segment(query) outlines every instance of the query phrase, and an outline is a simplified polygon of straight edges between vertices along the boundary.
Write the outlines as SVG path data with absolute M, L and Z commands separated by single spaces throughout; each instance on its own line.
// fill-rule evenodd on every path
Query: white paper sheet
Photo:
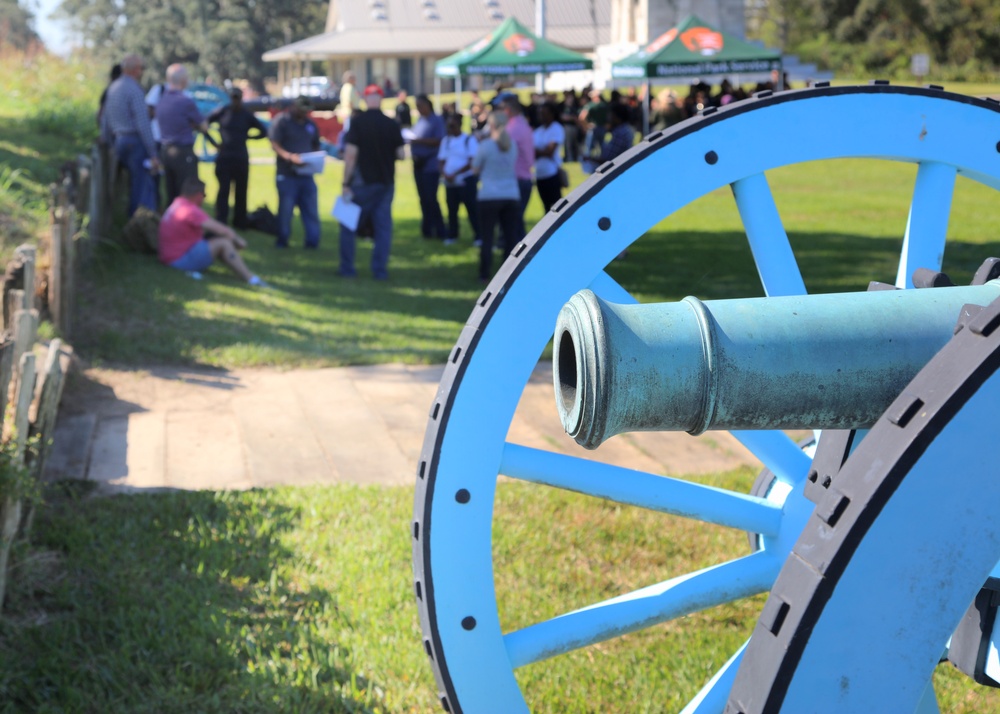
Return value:
M 321 174 L 325 167 L 325 160 L 328 154 L 324 151 L 317 151 L 315 152 L 308 152 L 300 154 L 303 164 L 295 167 L 296 173 L 302 175 L 310 175 Z
M 331 214 L 336 220 L 347 228 L 353 231 L 357 229 L 361 214 L 361 210 L 360 206 L 343 198 L 343 196 L 338 196 L 333 207 Z

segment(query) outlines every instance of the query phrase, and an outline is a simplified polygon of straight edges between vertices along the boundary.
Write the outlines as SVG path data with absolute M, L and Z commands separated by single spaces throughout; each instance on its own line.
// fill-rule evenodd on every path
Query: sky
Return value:
M 35 28 L 49 50 L 56 54 L 64 55 L 68 54 L 70 47 L 70 38 L 65 22 L 49 20 L 48 15 L 55 11 L 62 0 L 35 0 L 27 5 L 35 15 Z

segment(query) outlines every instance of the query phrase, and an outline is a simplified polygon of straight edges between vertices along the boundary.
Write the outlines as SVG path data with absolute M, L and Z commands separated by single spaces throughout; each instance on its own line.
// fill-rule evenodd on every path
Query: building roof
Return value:
M 532 29 L 535 24 L 535 0 L 345 0 L 331 0 L 326 32 L 267 52 L 262 56 L 265 61 L 337 57 L 420 55 L 447 55 L 475 41 L 494 29 L 506 18 L 512 16 Z M 546 0 L 546 39 L 574 50 L 591 51 L 598 45 L 607 43 L 610 35 L 610 3 L 606 0 Z

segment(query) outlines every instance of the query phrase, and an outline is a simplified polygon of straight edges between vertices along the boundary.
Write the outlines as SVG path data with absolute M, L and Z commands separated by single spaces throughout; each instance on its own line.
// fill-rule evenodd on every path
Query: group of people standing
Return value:
M 267 284 L 247 268 L 239 253 L 247 243 L 233 228 L 248 228 L 247 201 L 249 170 L 248 138 L 259 138 L 269 131 L 242 103 L 242 91 L 235 87 L 230 90 L 230 102 L 205 118 L 185 91 L 190 80 L 186 67 L 176 63 L 166 68 L 165 81 L 144 92 L 139 82 L 146 68 L 141 57 L 129 53 L 112 71 L 110 83 L 102 96 L 98 116 L 101 139 L 130 177 L 127 215 L 131 218 L 141 206 L 154 212 L 165 206 L 158 230 L 159 260 L 196 278 L 217 259 L 253 287 Z M 205 185 L 198 177 L 198 159 L 194 150 L 196 133 L 200 133 L 218 149 L 215 165 L 219 188 L 215 203 L 215 219 L 209 217 L 201 208 L 205 195 Z M 283 124 L 277 121 L 271 128 L 272 145 L 280 145 L 284 134 L 274 130 Z M 229 226 L 229 193 L 232 186 L 235 194 L 233 227 Z M 216 142 L 208 132 L 209 122 L 219 125 L 222 142 Z M 290 234 L 291 209 L 285 215 L 284 243 Z M 282 192 L 282 168 L 279 156 L 279 193 L 284 203 L 288 192 Z M 319 215 L 315 216 L 315 237 L 318 242 Z M 305 223 L 304 201 L 298 204 Z M 293 202 L 302 200 L 297 193 L 292 196 Z M 315 147 L 320 136 L 315 132 Z M 315 205 L 315 184 L 312 193 Z
M 167 206 L 160 224 L 160 260 L 197 277 L 214 260 L 220 260 L 250 284 L 264 284 L 245 265 L 237 252 L 247 244 L 233 229 L 247 229 L 248 140 L 268 136 L 276 158 L 276 186 L 279 199 L 276 248 L 288 248 L 294 210 L 298 209 L 304 230 L 304 248 L 317 249 L 320 239 L 317 185 L 303 155 L 320 150 L 320 132 L 308 114 L 313 109 L 309 97 L 299 97 L 267 127 L 243 105 L 241 89 L 231 88 L 230 103 L 203 117 L 185 90 L 189 81 L 187 69 L 178 63 L 165 69 L 165 81 L 144 92 L 139 83 L 145 68 L 139 56 L 127 55 L 116 69 L 102 99 L 99 119 L 102 137 L 129 173 L 129 217 L 142 205 L 154 211 Z M 499 92 L 486 109 L 471 111 L 472 131 L 464 131 L 462 114 L 438 115 L 426 94 L 415 97 L 416 116 L 411 117 L 405 98 L 395 110 L 395 120 L 380 109 L 385 91 L 375 83 L 358 92 L 353 75 L 346 73 L 339 93 L 346 126 L 342 142 L 344 165 L 343 197 L 360 206 L 362 223 L 369 226 L 374 240 L 371 269 L 376 280 L 388 277 L 396 160 L 403 158 L 408 143 L 420 205 L 422 237 L 454 244 L 459 238 L 459 211 L 464 205 L 475 246 L 479 248 L 479 280 L 486 281 L 492 276 L 494 243 L 506 257 L 526 234 L 524 212 L 536 188 L 546 212 L 559 201 L 568 183 L 563 165 L 568 140 L 563 107 L 550 101 L 529 105 L 530 120 L 515 93 Z M 193 150 L 198 132 L 214 143 L 208 132 L 209 124 L 217 124 L 221 135 L 214 167 L 219 184 L 213 220 L 201 210 L 205 186 L 198 179 L 198 158 Z M 634 140 L 627 114 L 610 105 L 607 124 L 590 133 L 603 161 L 630 147 Z M 358 229 L 340 225 L 340 276 L 355 277 L 355 240 Z M 597 123 L 600 111 L 589 105 L 580 115 Z M 440 184 L 444 183 L 447 223 L 438 198 Z M 229 194 L 234 193 L 231 228 Z
M 459 238 L 459 209 L 465 207 L 475 246 L 480 250 L 479 279 L 486 282 L 492 274 L 493 248 L 499 227 L 499 247 L 505 257 L 526 234 L 524 212 L 536 187 L 546 212 L 560 199 L 566 183 L 562 169 L 562 147 L 564 139 L 554 106 L 544 107 L 541 126 L 531 129 L 517 95 L 505 92 L 497 95 L 483 116 L 483 122 L 467 133 L 463 129 L 463 118 L 460 114 L 436 115 L 428 97 L 421 95 L 416 98 L 417 120 L 413 126 L 410 146 L 421 210 L 421 233 L 424 238 L 441 239 L 450 246 Z M 439 185 L 444 182 L 448 219 L 446 225 L 438 198 Z

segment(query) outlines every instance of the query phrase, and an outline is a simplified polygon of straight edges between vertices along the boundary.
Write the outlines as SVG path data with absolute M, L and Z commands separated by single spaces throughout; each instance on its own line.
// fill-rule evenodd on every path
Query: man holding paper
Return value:
M 308 116 L 313 107 L 311 100 L 305 96 L 300 96 L 283 112 L 276 117 L 270 127 L 269 136 L 272 147 L 276 154 L 276 180 L 279 199 L 277 248 L 288 248 L 294 209 L 298 207 L 305 234 L 305 249 L 318 249 L 320 236 L 320 224 L 318 212 L 318 194 L 313 175 L 322 171 L 323 163 L 313 158 L 320 148 L 320 136 L 317 126 Z
M 391 209 L 394 193 L 395 161 L 403 158 L 404 144 L 399 124 L 380 110 L 383 92 L 379 86 L 372 84 L 365 88 L 363 95 L 367 108 L 365 112 L 355 113 L 345 138 L 343 180 L 343 192 L 338 202 L 352 202 L 360 208 L 360 221 L 370 219 L 373 229 L 372 274 L 376 280 L 388 279 L 388 264 L 393 228 Z M 355 232 L 358 224 L 348 219 L 349 212 L 341 206 L 339 211 L 335 206 L 335 215 L 340 216 L 340 266 L 338 274 L 343 277 L 355 277 Z

